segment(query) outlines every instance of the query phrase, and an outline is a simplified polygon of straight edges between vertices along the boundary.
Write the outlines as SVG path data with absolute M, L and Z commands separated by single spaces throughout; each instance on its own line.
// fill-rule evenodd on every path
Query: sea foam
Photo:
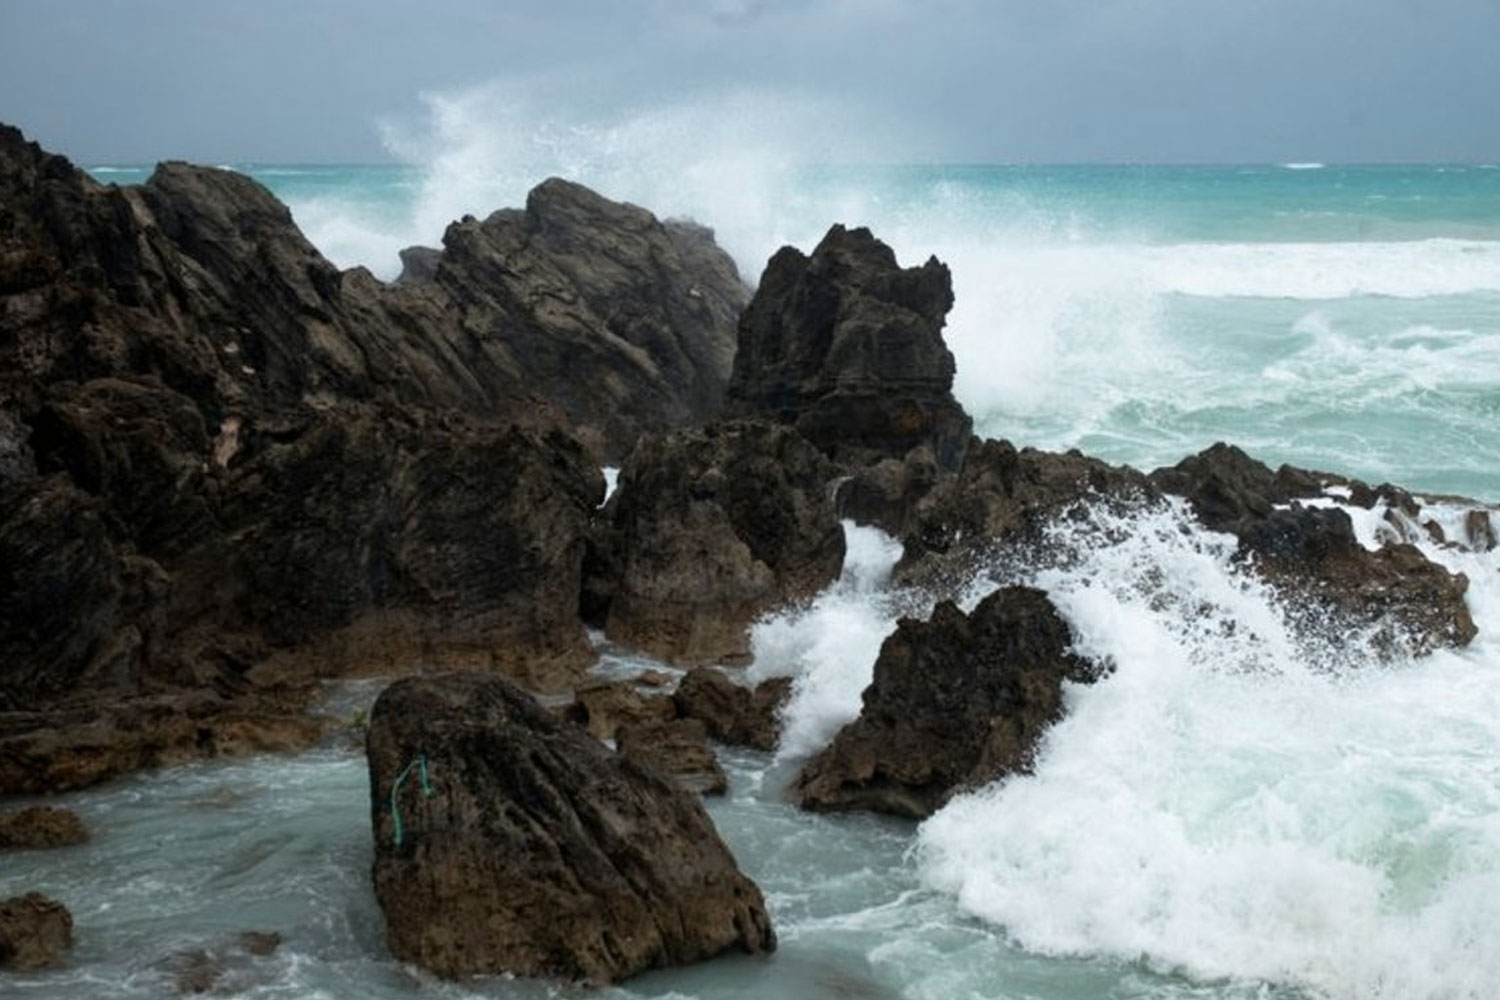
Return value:
M 1298 635 L 1274 594 L 1243 574 L 1228 541 L 1194 526 L 1180 510 L 1153 508 L 1100 547 L 1097 531 L 1079 539 L 1080 563 L 1038 575 L 1075 630 L 1078 650 L 1113 665 L 1111 677 L 1068 692 L 1068 714 L 1046 737 L 1033 771 L 956 800 L 921 828 L 918 852 L 928 880 L 1028 949 L 1046 954 L 1107 955 L 1204 980 L 1256 980 L 1295 985 L 1335 998 L 1474 998 L 1491 996 L 1500 978 L 1500 954 L 1489 943 L 1500 916 L 1500 674 L 1492 644 L 1383 666 L 1340 634 Z M 1432 547 L 1432 554 L 1494 577 L 1496 557 Z M 1492 626 L 1492 598 L 1482 592 L 1473 608 Z M 1060 528 L 1053 541 L 1065 545 L 1073 528 Z

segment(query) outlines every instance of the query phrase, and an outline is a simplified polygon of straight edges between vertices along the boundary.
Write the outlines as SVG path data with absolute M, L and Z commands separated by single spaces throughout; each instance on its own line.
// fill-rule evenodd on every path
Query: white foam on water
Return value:
M 1324 169 L 1326 165 L 1320 162 L 1306 161 L 1308 162 L 1290 162 L 1279 164 L 1283 169 L 1294 170 L 1315 170 Z
M 751 637 L 753 662 L 746 675 L 753 682 L 780 676 L 794 677 L 793 694 L 783 710 L 778 757 L 784 760 L 805 757 L 822 748 L 841 727 L 859 715 L 861 693 L 869 684 L 881 644 L 904 609 L 900 596 L 882 592 L 902 551 L 901 544 L 877 529 L 845 521 L 846 557 L 840 580 L 807 606 L 784 611 L 755 624 Z
M 1038 575 L 1070 622 L 1080 651 L 1114 665 L 1112 677 L 1068 691 L 1068 716 L 1048 733 L 1031 776 L 1017 777 L 956 800 L 921 827 L 918 854 L 929 882 L 1036 953 L 1110 956 L 1201 979 L 1291 984 L 1331 998 L 1492 998 L 1500 980 L 1500 781 L 1500 658 L 1490 640 L 1416 662 L 1379 665 L 1341 635 L 1297 636 L 1273 595 L 1240 572 L 1227 539 L 1201 531 L 1178 510 L 1142 512 L 1104 545 L 1097 530 L 1072 538 L 1082 562 Z M 1430 547 L 1433 555 L 1487 576 L 1470 608 L 1493 628 L 1495 556 Z M 1068 545 L 1071 529 L 1059 529 L 1054 542 Z

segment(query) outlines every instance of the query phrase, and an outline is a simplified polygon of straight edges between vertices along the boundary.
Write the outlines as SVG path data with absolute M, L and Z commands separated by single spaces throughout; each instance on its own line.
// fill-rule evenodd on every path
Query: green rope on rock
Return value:
M 423 753 L 418 753 L 398 775 L 392 786 L 390 794 L 390 803 L 394 827 L 393 845 L 398 849 L 402 846 L 404 838 L 403 824 L 397 800 L 398 791 L 413 767 L 418 767 L 421 790 L 424 798 L 432 796 L 433 790 L 429 781 L 427 756 Z

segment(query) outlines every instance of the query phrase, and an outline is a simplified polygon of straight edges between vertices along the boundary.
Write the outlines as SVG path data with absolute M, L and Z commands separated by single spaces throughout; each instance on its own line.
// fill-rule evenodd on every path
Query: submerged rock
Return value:
M 789 423 L 838 462 L 853 469 L 886 458 L 903 459 L 913 448 L 928 447 L 939 467 L 948 471 L 959 466 L 972 423 L 951 393 L 955 362 L 940 333 L 953 302 L 949 270 L 933 257 L 920 267 L 900 268 L 891 249 L 863 228 L 833 226 L 809 256 L 788 246 L 773 255 L 739 325 L 739 344 L 728 392 L 730 414 Z
M 0 816 L 0 850 L 53 848 L 84 843 L 88 838 L 87 830 L 77 815 L 68 809 L 48 806 L 35 806 Z
M 72 945 L 73 919 L 67 907 L 37 892 L 0 901 L 0 970 L 21 971 L 43 968 L 60 964 L 64 954 Z
M 696 797 L 655 772 L 613 754 L 577 727 L 558 723 L 529 697 L 504 680 L 467 674 L 397 681 L 380 696 L 371 715 L 368 746 L 375 850 L 373 877 L 392 954 L 448 978 L 474 973 L 508 973 L 608 983 L 651 968 L 697 962 L 733 948 L 757 954 L 776 947 L 759 889 L 738 870 Z
M 598 565 L 616 575 L 611 581 L 590 588 L 611 595 L 605 624 L 608 638 L 678 664 L 741 660 L 749 654 L 748 626 L 757 616 L 778 605 L 811 597 L 838 577 L 844 554 L 844 536 L 826 487 L 834 473 L 829 461 L 792 429 L 755 422 L 732 422 L 697 431 L 644 439 L 621 472 L 617 494 L 611 502 L 611 559 Z
M 827 811 L 865 809 L 914 818 L 928 817 L 955 793 L 1028 768 L 1040 736 L 1061 716 L 1064 682 L 1092 682 L 1097 670 L 1071 652 L 1072 633 L 1043 591 L 1010 586 L 987 597 L 967 616 L 949 601 L 938 604 L 928 622 L 903 618 L 882 646 L 871 685 L 863 692 L 861 715 L 839 732 L 832 743 L 806 764 L 792 786 L 791 795 L 804 808 Z

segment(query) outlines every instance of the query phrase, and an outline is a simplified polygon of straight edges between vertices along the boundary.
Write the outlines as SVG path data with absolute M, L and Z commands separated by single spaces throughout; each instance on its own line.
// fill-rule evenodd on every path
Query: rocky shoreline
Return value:
M 1063 688 L 1108 672 L 1074 654 L 1068 626 L 1043 591 L 1002 587 L 966 615 L 953 604 L 984 562 L 1045 546 L 1046 526 L 1090 506 L 1183 503 L 1206 528 L 1234 536 L 1237 558 L 1331 627 L 1360 631 L 1391 656 L 1466 645 L 1477 632 L 1464 602 L 1467 580 L 1429 561 L 1413 543 L 1442 531 L 1408 491 L 1287 467 L 1275 471 L 1224 443 L 1154 473 L 977 438 L 953 391 L 954 362 L 941 333 L 953 300 L 949 270 L 935 259 L 905 269 L 871 232 L 836 225 L 810 254 L 786 247 L 772 258 L 752 295 L 708 232 L 552 179 L 534 189 L 525 208 L 453 223 L 440 250 L 413 247 L 397 283 L 334 268 L 299 234 L 286 209 L 254 181 L 226 171 L 166 163 L 140 188 L 107 187 L 0 126 L 0 794 L 59 791 L 194 757 L 308 747 L 330 724 L 307 713 L 319 681 L 346 676 L 423 674 L 392 686 L 373 713 L 369 742 L 376 885 L 394 954 L 447 976 L 497 971 L 607 982 L 653 967 L 776 946 L 769 915 L 688 790 L 723 790 L 709 740 L 772 749 L 785 682 L 753 691 L 733 678 L 756 618 L 819 593 L 838 577 L 846 555 L 841 519 L 882 528 L 905 546 L 895 578 L 936 602 L 930 621 L 903 620 L 883 645 L 861 715 L 804 767 L 788 792 L 803 807 L 928 816 L 956 793 L 1027 768 L 1041 734 L 1063 713 Z M 689 672 L 673 693 L 590 685 L 590 629 Z M 1367 549 L 1328 491 L 1383 515 L 1383 545 Z M 1458 547 L 1494 548 L 1490 510 L 1472 503 Z M 605 503 L 602 463 L 620 465 L 619 489 Z M 520 689 L 570 699 L 548 713 Z M 490 899 L 475 887 L 500 883 L 527 891 Z M 47 900 L 4 904 L 57 919 Z

